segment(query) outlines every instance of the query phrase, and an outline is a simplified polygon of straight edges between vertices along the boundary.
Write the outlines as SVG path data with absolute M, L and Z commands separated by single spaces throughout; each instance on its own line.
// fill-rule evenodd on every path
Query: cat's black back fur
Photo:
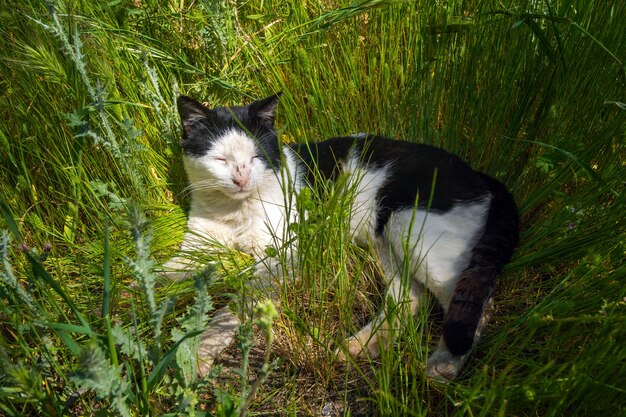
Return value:
M 427 145 L 401 141 L 373 135 L 337 137 L 322 142 L 294 145 L 295 149 L 309 170 L 309 181 L 314 182 L 318 171 L 326 179 L 335 179 L 340 171 L 339 161 L 346 160 L 351 152 L 357 155 L 365 168 L 389 168 L 388 179 L 378 193 L 377 234 L 381 234 L 391 214 L 400 209 L 411 208 L 415 206 L 435 212 L 446 212 L 456 204 L 473 202 L 483 199 L 489 192 L 492 179 L 486 180 L 485 175 L 473 170 L 460 158 L 442 149 Z

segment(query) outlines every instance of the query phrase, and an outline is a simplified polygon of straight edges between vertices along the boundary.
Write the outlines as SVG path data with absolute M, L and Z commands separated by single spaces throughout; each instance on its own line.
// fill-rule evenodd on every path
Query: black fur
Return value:
M 354 138 L 349 137 L 347 138 L 334 138 L 322 142 L 306 143 L 300 143 L 292 145 L 292 149 L 297 153 L 307 170 L 307 180 L 315 189 L 315 182 L 320 177 L 324 179 L 336 180 L 341 171 L 340 163 L 346 160 L 349 152 L 354 145 Z
M 456 204 L 482 200 L 489 192 L 489 187 L 482 174 L 471 169 L 466 163 L 456 156 L 442 149 L 426 145 L 406 142 L 372 135 L 364 137 L 339 137 L 312 144 L 296 144 L 295 149 L 309 169 L 315 169 L 328 179 L 335 179 L 340 169 L 339 164 L 347 159 L 352 151 L 358 155 L 363 166 L 374 168 L 391 167 L 387 181 L 379 191 L 377 198 L 379 208 L 377 219 L 377 234 L 381 235 L 391 214 L 395 211 L 416 206 L 435 212 L 447 212 Z M 315 174 L 310 171 L 309 178 L 311 182 L 314 178 Z

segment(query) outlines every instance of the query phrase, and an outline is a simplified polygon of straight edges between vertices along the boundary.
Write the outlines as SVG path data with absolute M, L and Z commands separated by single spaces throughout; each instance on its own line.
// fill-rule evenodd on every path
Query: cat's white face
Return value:
M 265 171 L 268 169 L 259 154 L 259 150 L 253 140 L 244 132 L 238 129 L 230 129 L 218 138 L 214 139 L 210 148 L 206 154 L 200 157 L 189 156 L 185 158 L 186 167 L 191 182 L 190 187 L 195 190 L 220 191 L 233 199 L 243 199 L 249 196 L 261 186 Z
M 273 124 L 275 108 L 278 102 L 278 94 L 245 106 L 207 108 L 200 103 L 188 97 L 182 96 L 178 98 L 177 103 L 183 129 L 182 147 L 184 152 L 185 168 L 189 178 L 191 191 L 219 193 L 235 200 L 241 200 L 261 192 L 266 179 L 281 164 L 279 144 Z M 219 204 L 218 198 L 213 201 L 212 197 L 199 197 L 207 204 Z

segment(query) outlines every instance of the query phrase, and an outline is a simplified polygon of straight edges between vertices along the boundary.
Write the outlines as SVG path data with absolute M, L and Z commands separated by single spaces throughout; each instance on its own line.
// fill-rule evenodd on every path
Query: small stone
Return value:
M 333 414 L 334 408 L 335 408 L 333 403 L 331 402 L 327 402 L 323 407 L 321 411 L 321 415 L 325 417 L 334 415 Z

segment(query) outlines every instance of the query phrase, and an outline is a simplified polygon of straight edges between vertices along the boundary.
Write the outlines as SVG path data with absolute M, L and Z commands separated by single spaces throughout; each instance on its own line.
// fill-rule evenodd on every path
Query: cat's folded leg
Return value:
M 422 285 L 416 281 L 404 282 L 402 278 L 401 268 L 402 262 L 398 262 L 391 254 L 392 252 L 385 240 L 380 240 L 376 242 L 377 253 L 384 273 L 387 290 L 385 296 L 387 307 L 383 307 L 376 317 L 356 334 L 345 341 L 344 347 L 337 350 L 338 359 L 345 361 L 347 358 L 346 353 L 351 357 L 366 357 L 377 358 L 380 354 L 381 350 L 387 347 L 392 341 L 391 336 L 395 334 L 403 321 L 409 316 L 414 316 L 426 299 Z
M 202 333 L 198 351 L 198 375 L 203 376 L 208 374 L 216 358 L 227 348 L 233 343 L 240 323 L 239 317 L 228 307 L 223 307 L 213 316 L 206 331 Z
M 392 335 L 396 334 L 402 322 L 409 316 L 414 316 L 421 305 L 425 302 L 426 298 L 421 284 L 413 280 L 408 287 L 401 282 L 400 277 L 395 277 L 390 284 L 385 298 L 391 301 L 386 309 L 393 308 L 393 312 L 383 310 L 369 323 L 356 334 L 347 340 L 344 348 L 337 351 L 338 358 L 345 361 L 347 358 L 346 353 L 352 357 L 366 357 L 375 358 L 379 356 L 382 349 L 388 347 L 391 342 Z M 408 307 L 408 312 L 403 308 Z
M 489 299 L 477 327 L 472 348 L 470 351 L 462 355 L 456 356 L 449 351 L 445 343 L 443 336 L 439 340 L 437 348 L 427 361 L 426 370 L 427 376 L 435 380 L 442 382 L 448 382 L 455 378 L 478 342 L 483 330 L 489 319 L 493 310 L 493 299 Z

